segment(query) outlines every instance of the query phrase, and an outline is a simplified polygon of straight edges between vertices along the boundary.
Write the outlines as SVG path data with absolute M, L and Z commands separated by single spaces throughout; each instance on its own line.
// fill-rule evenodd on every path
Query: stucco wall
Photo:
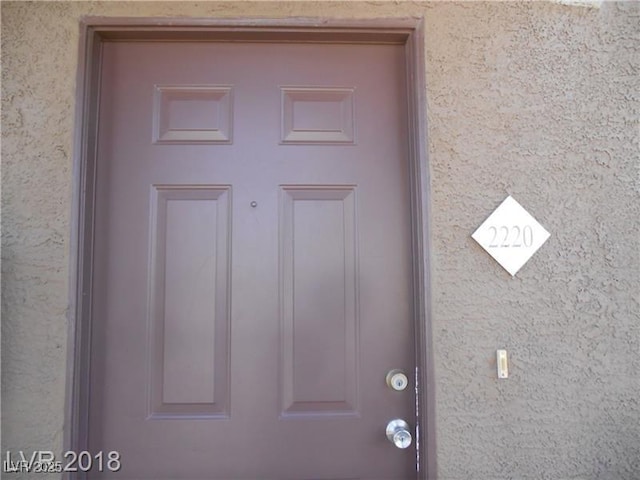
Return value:
M 433 321 L 438 474 L 441 479 L 640 478 L 640 168 L 639 149 L 640 77 L 640 7 L 638 3 L 604 3 L 598 8 L 547 3 L 297 2 L 293 3 L 206 2 L 2 3 L 2 450 L 61 450 L 64 418 L 72 164 L 72 136 L 79 18 L 83 15 L 128 16 L 316 16 L 349 17 L 425 16 L 426 21 L 426 57 L 432 207 Z M 513 194 L 553 235 L 513 280 L 469 236 L 507 194 Z M 495 348 L 508 348 L 511 361 L 510 379 L 497 381 L 495 371 Z

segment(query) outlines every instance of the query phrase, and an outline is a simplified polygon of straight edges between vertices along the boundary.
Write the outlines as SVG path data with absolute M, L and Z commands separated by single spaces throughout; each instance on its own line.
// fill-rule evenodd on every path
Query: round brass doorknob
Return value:
M 394 444 L 397 448 L 404 449 L 408 448 L 412 442 L 412 436 L 409 430 L 410 428 L 408 423 L 402 419 L 394 419 L 389 422 L 386 428 L 386 435 L 390 442 Z

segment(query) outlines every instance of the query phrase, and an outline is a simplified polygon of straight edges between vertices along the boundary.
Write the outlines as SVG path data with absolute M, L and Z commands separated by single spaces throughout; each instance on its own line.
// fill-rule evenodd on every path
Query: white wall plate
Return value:
M 482 246 L 495 260 L 513 276 L 517 273 L 520 269 L 547 240 L 550 236 L 549 232 L 516 201 L 509 195 L 478 228 L 471 237 Z

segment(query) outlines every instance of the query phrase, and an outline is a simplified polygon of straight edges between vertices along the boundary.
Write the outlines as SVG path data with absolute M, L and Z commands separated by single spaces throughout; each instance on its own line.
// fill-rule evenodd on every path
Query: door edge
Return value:
M 259 18 L 224 19 L 178 18 L 84 17 L 80 20 L 73 155 L 73 188 L 71 220 L 66 391 L 63 448 L 65 452 L 88 450 L 89 402 L 92 312 L 92 278 L 98 106 L 102 44 L 106 41 L 196 39 L 219 41 L 243 41 L 384 43 L 403 44 L 405 48 L 409 142 L 410 200 L 412 233 L 413 283 L 413 309 L 416 355 L 416 424 L 417 479 L 436 479 L 435 390 L 431 321 L 431 289 L 430 180 L 427 137 L 425 48 L 424 20 L 420 18 L 394 18 L 351 20 L 316 18 L 269 19 Z M 62 478 L 73 479 L 87 478 L 82 472 L 67 472 Z

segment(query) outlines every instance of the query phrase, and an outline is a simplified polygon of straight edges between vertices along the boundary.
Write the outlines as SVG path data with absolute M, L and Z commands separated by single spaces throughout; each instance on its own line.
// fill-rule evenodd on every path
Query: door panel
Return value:
M 103 45 L 97 173 L 90 415 L 90 450 L 118 450 L 123 456 L 118 478 L 299 479 L 410 478 L 415 475 L 415 448 L 397 449 L 384 437 L 387 421 L 400 416 L 415 426 L 413 385 L 399 393 L 385 385 L 385 374 L 394 367 L 412 373 L 415 365 L 412 313 L 404 51 L 397 45 L 177 42 L 114 42 Z
M 358 289 L 355 196 L 354 187 L 326 187 L 287 187 L 282 190 L 281 243 L 282 334 L 283 414 L 311 415 L 316 414 L 357 414 L 358 383 L 357 366 L 358 355 L 357 294 Z
M 229 206 L 230 187 L 216 188 L 197 186 L 152 186 L 150 225 L 151 239 L 150 276 L 149 329 L 151 334 L 149 366 L 151 394 L 150 416 L 201 415 L 228 415 L 229 344 L 229 303 L 230 217 Z

